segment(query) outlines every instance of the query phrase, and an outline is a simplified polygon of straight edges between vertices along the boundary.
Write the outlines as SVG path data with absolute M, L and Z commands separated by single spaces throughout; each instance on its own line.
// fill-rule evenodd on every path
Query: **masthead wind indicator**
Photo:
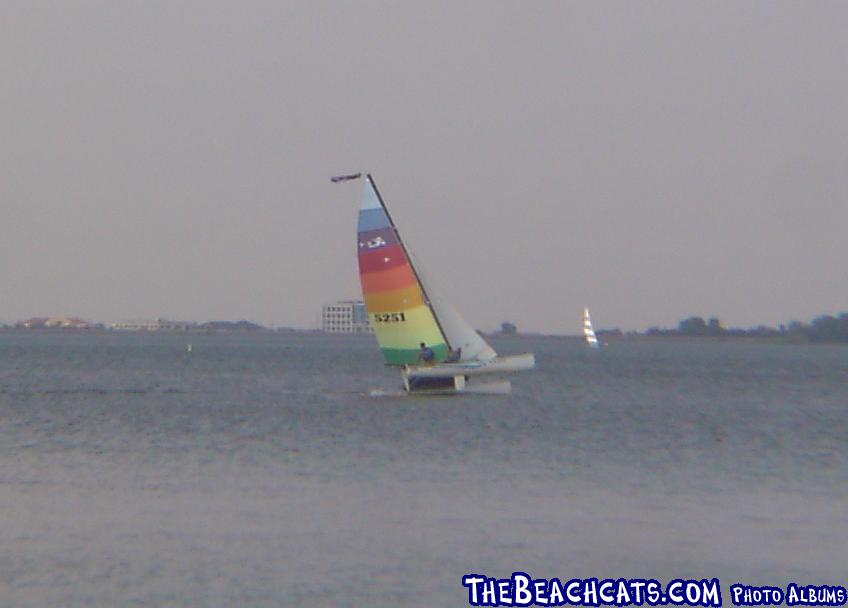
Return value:
M 330 178 L 333 183 L 337 183 L 345 181 L 353 180 L 357 179 L 361 177 L 361 173 L 357 173 L 353 174 L 343 175 L 338 176 L 334 176 Z

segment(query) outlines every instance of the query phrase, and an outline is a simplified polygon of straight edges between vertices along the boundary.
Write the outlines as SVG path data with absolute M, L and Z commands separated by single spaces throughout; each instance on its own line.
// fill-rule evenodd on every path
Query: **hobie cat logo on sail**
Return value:
M 378 236 L 374 238 L 364 242 L 359 243 L 360 248 L 365 247 L 369 249 L 373 249 L 385 246 L 388 244 L 382 236 Z

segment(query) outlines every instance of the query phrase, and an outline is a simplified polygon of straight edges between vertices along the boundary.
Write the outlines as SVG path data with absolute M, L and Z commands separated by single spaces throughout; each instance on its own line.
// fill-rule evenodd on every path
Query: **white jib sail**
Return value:
M 463 317 L 441 296 L 418 259 L 406 247 L 413 260 L 420 281 L 429 300 L 430 306 L 451 348 L 456 349 L 462 348 L 460 361 L 476 361 L 487 362 L 497 358 L 497 353 Z

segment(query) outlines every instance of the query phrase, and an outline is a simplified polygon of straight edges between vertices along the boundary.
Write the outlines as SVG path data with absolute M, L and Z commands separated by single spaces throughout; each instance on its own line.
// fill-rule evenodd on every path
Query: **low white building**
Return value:
M 371 333 L 371 329 L 367 312 L 362 301 L 340 301 L 333 304 L 325 305 L 322 312 L 322 331 L 329 333 L 343 333 L 348 334 Z
M 111 325 L 111 330 L 122 331 L 183 331 L 195 328 L 196 324 L 191 322 L 173 321 L 165 319 L 158 319 L 154 320 L 137 320 L 115 323 Z
M 76 317 L 41 317 L 28 319 L 19 324 L 28 329 L 45 328 L 80 329 L 86 329 L 90 328 L 90 323 Z

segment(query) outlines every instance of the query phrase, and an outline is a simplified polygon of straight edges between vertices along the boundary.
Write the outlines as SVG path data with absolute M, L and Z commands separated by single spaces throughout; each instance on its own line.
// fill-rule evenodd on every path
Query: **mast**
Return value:
M 452 348 L 447 335 L 432 305 L 423 283 L 416 268 L 412 258 L 403 240 L 400 235 L 393 219 L 370 173 L 367 173 L 366 178 L 373 189 L 381 206 L 402 249 L 412 270 L 427 305 L 428 306 L 449 350 Z

